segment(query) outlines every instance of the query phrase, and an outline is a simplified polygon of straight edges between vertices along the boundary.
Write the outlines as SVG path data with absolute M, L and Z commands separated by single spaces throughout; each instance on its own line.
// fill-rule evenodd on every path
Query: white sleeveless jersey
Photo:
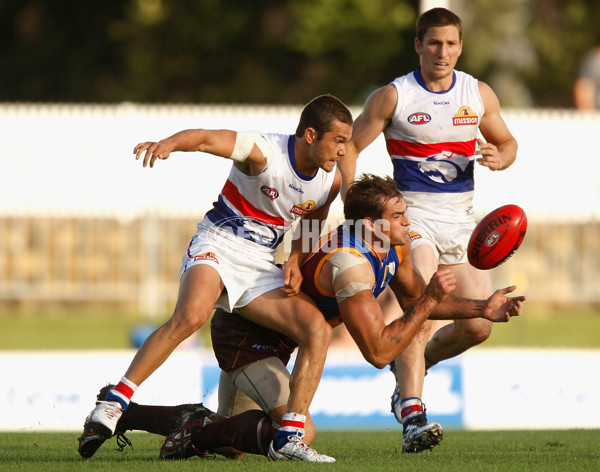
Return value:
M 428 90 L 418 70 L 396 79 L 392 83 L 398 91 L 398 102 L 391 122 L 384 132 L 387 149 L 394 165 L 394 177 L 408 204 L 408 216 L 434 219 L 438 221 L 460 223 L 473 221 L 473 199 L 474 181 L 473 176 L 477 134 L 484 107 L 478 88 L 478 81 L 466 73 L 454 71 L 453 84 L 448 91 L 435 93 Z
M 274 252 L 295 220 L 313 211 L 323 205 L 327 201 L 336 173 L 336 169 L 328 173 L 321 169 L 312 177 L 301 174 L 295 170 L 294 135 L 262 134 L 272 149 L 269 163 L 259 175 L 249 176 L 243 173 L 233 165 L 227 180 L 217 200 L 198 227 L 209 228 L 220 232 L 224 230 L 238 237 L 233 239 L 255 250 Z

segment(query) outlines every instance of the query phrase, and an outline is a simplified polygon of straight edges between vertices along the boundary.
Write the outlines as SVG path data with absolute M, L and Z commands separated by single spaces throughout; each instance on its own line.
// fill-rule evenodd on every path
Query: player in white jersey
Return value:
M 298 355 L 290 381 L 290 392 L 287 409 L 271 447 L 270 459 L 334 462 L 333 458 L 318 453 L 303 443 L 305 417 L 319 382 L 332 331 L 315 304 L 299 290 L 302 279 L 299 266 L 310 250 L 310 244 L 303 244 L 301 235 L 295 242 L 283 271 L 275 265 L 275 251 L 284 234 L 297 218 L 312 219 L 317 226 L 326 219 L 330 205 L 339 192 L 341 178 L 335 164 L 345 153 L 346 145 L 351 136 L 352 116 L 347 107 L 331 94 L 314 98 L 303 110 L 295 135 L 281 135 L 225 130 L 185 130 L 161 141 L 140 143 L 133 149 L 137 159 L 143 158 L 143 165 L 153 167 L 157 159 L 167 159 L 173 151 L 199 151 L 234 160 L 232 169 L 217 202 L 198 225 L 198 230 L 191 240 L 182 261 L 179 295 L 173 315 L 143 343 L 120 382 L 97 405 L 86 419 L 83 433 L 79 440 L 79 451 L 83 458 L 91 457 L 106 439 L 114 434 L 116 425 L 137 387 L 165 361 L 177 346 L 205 323 L 215 306 L 237 311 L 245 317 L 267 328 L 283 333 L 299 344 Z
M 411 221 L 411 243 L 413 264 L 427 281 L 439 267 L 450 267 L 457 279 L 456 295 L 468 298 L 487 298 L 492 291 L 489 272 L 476 270 L 467 262 L 466 251 L 467 243 L 475 224 L 472 203 L 474 185 L 473 172 L 475 162 L 494 171 L 507 169 L 516 159 L 517 143 L 501 117 L 498 99 L 490 86 L 454 69 L 462 50 L 462 27 L 460 18 L 445 8 L 434 8 L 422 14 L 418 19 L 415 49 L 420 58 L 419 69 L 395 80 L 390 84 L 375 91 L 368 99 L 360 116 L 356 119 L 346 155 L 339 164 L 342 175 L 342 197 L 354 179 L 357 156 L 383 132 L 394 169 L 394 176 L 408 204 L 408 215 Z M 396 374 L 397 386 L 392 399 L 392 410 L 404 428 L 403 452 L 420 452 L 418 437 L 428 433 L 434 424 L 428 424 L 421 399 L 426 369 L 441 361 L 455 356 L 487 339 L 491 332 L 491 322 L 479 320 L 456 320 L 443 326 L 438 322 L 428 321 L 410 345 L 392 366 Z M 478 129 L 485 140 L 478 139 Z

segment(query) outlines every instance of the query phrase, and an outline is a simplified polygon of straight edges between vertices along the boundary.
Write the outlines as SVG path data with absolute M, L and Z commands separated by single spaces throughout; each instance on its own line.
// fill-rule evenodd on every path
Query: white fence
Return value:
M 185 128 L 223 128 L 294 133 L 302 106 L 153 106 L 126 104 L 114 105 L 70 105 L 0 104 L 0 246 L 0 300 L 77 301 L 81 300 L 135 302 L 144 313 L 160 313 L 170 311 L 177 288 L 178 262 L 196 222 L 218 196 L 230 168 L 231 161 L 200 153 L 174 153 L 169 160 L 158 162 L 153 169 L 142 167 L 131 152 L 138 142 L 161 139 Z M 518 161 L 506 171 L 495 172 L 476 166 L 476 209 L 479 216 L 503 204 L 514 203 L 524 207 L 529 219 L 529 232 L 518 254 L 493 272 L 495 286 L 514 283 L 532 300 L 571 303 L 600 301 L 600 115 L 556 110 L 506 110 L 503 116 L 519 143 Z M 381 137 L 361 154 L 357 172 L 391 173 L 391 165 Z M 341 218 L 342 204 L 339 198 L 332 207 L 332 217 Z M 354 117 L 361 110 L 353 108 Z
M 458 357 L 433 367 L 425 379 L 423 398 L 427 404 L 429 420 L 439 422 L 447 429 L 505 429 L 600 428 L 600 382 L 594 373 L 600 360 L 600 350 L 485 349 L 475 348 Z M 0 352 L 0 431 L 50 431 L 59 430 L 80 432 L 83 420 L 92 408 L 99 386 L 113 381 L 134 355 L 132 351 L 6 352 Z M 368 364 L 362 357 L 331 349 L 319 387 L 311 407 L 311 414 L 319 430 L 346 430 L 369 429 L 400 431 L 400 427 L 390 412 L 390 398 L 395 383 L 389 369 L 378 370 Z M 168 405 L 203 402 L 208 408 L 216 409 L 218 405 L 217 389 L 220 370 L 211 351 L 179 348 L 136 393 L 134 400 L 139 403 Z M 557 413 L 557 405 L 567 405 L 570 411 L 586 412 L 579 415 Z
M 215 199 L 224 182 L 231 162 L 200 153 L 178 153 L 149 170 L 133 159 L 132 150 L 138 142 L 162 139 L 182 129 L 200 127 L 290 133 L 295 131 L 301 106 L 151 106 L 124 103 L 120 105 L 49 105 L 27 104 L 0 105 L 0 215 L 77 215 L 128 218 L 149 213 L 194 216 L 202 214 Z M 515 203 L 524 207 L 531 219 L 561 221 L 600 219 L 600 114 L 584 115 L 574 111 L 540 110 L 506 110 L 504 114 L 505 120 L 520 144 L 517 162 L 505 172 L 492 172 L 482 168 L 477 169 L 476 205 L 480 214 L 506 203 Z M 358 172 L 392 173 L 383 138 L 379 139 L 360 156 Z M 340 214 L 342 206 L 339 198 L 331 211 Z M 356 117 L 361 110 L 353 108 Z

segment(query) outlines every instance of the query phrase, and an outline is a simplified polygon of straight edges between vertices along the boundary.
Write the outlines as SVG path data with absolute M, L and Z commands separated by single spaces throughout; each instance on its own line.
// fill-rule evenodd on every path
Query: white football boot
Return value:
M 102 444 L 106 440 L 110 438 L 114 435 L 117 424 L 123 412 L 121 404 L 115 401 L 99 401 L 96 402 L 96 406 L 88 416 L 85 421 L 82 435 L 79 439 L 79 446 L 78 451 L 83 458 L 87 458 L 92 457 Z
M 269 461 L 286 460 L 297 460 L 311 462 L 328 463 L 332 463 L 336 461 L 336 459 L 326 455 L 320 454 L 316 451 L 303 443 L 301 436 L 295 434 L 288 436 L 288 442 L 283 447 L 276 451 L 275 452 L 273 441 L 271 443 L 268 454 Z
M 428 423 L 422 424 L 414 423 L 409 425 L 404 429 L 404 433 L 402 441 L 402 453 L 417 453 L 428 449 L 431 450 L 441 442 L 443 438 L 443 431 L 441 425 L 438 423 Z

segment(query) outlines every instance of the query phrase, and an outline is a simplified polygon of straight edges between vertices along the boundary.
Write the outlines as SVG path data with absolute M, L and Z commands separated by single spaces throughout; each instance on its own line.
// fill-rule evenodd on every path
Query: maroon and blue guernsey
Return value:
M 372 293 L 376 297 L 383 291 L 395 273 L 402 260 L 402 254 L 399 246 L 393 246 L 382 258 L 370 245 L 357 235 L 352 227 L 346 224 L 342 224 L 320 240 L 318 246 L 302 265 L 301 270 L 304 277 L 301 290 L 314 300 L 328 321 L 333 320 L 340 315 L 336 297 L 328 294 L 319 284 L 319 275 L 325 261 L 334 253 L 340 251 L 351 251 L 364 258 L 369 262 L 375 277 L 375 282 L 372 288 Z

